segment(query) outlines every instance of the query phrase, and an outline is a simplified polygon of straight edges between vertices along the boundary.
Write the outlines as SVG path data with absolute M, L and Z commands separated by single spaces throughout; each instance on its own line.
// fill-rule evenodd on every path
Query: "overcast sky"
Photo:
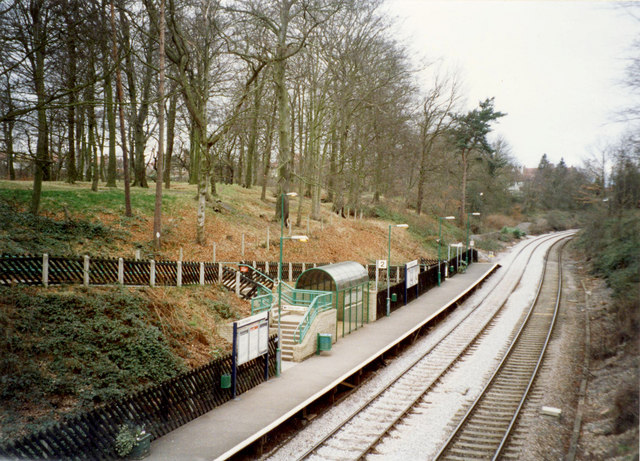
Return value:
M 510 143 L 515 157 L 523 166 L 536 167 L 543 152 L 556 164 L 563 156 L 567 164 L 579 166 L 588 152 L 605 141 L 617 138 L 625 129 L 625 124 L 616 122 L 616 112 L 629 103 L 630 91 L 621 84 L 632 49 L 633 40 L 640 36 L 640 22 L 623 9 L 610 2 L 580 1 L 387 0 L 386 10 L 399 21 L 398 39 L 410 47 L 416 63 L 421 59 L 438 60 L 447 67 L 458 69 L 463 80 L 468 110 L 487 97 L 495 97 L 495 109 L 509 113 L 495 127 L 495 133 L 501 135 Z M 430 79 L 425 72 L 420 85 L 427 87 Z

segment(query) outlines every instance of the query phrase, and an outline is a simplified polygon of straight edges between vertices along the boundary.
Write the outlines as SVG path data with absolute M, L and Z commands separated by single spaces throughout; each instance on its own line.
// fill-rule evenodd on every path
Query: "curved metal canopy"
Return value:
M 368 272 L 361 264 L 351 261 L 347 261 L 308 269 L 299 276 L 296 282 L 296 289 L 312 289 L 325 284 L 323 283 L 328 281 L 332 283 L 331 291 L 340 291 L 355 286 L 359 286 L 369 282 Z

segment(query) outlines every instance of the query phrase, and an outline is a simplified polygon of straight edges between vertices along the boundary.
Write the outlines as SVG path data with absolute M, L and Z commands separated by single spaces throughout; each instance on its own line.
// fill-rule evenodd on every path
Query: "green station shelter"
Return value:
M 347 261 L 308 269 L 298 277 L 295 288 L 299 290 L 316 290 L 333 292 L 333 298 L 337 316 L 336 329 L 336 337 L 343 336 L 369 322 L 369 277 L 366 268 L 357 262 Z

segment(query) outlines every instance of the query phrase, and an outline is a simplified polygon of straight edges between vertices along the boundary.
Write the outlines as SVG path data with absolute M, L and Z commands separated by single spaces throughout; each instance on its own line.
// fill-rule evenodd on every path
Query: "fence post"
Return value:
M 180 247 L 179 252 L 179 261 L 182 261 L 183 259 L 183 249 L 184 248 Z
M 235 276 L 235 291 L 237 296 L 239 297 L 240 295 L 240 272 L 238 271 L 236 271 Z
M 306 269 L 305 264 L 307 264 L 303 262 L 302 265 L 302 271 L 303 273 Z
M 124 285 L 124 265 L 123 258 L 120 257 L 118 260 L 118 282 L 120 285 Z
M 223 268 L 222 263 L 218 263 L 218 281 L 221 285 L 223 281 Z
M 204 274 L 205 276 L 204 269 L 204 263 L 202 262 L 200 262 L 200 285 L 204 285 Z
M 269 251 L 270 243 L 270 229 L 271 228 L 267 227 L 267 233 L 266 248 L 267 252 Z
M 292 263 L 289 263 L 289 282 L 292 282 Z
M 182 262 L 181 260 L 177 262 L 177 276 L 176 285 L 179 287 L 183 286 L 182 285 Z
M 215 265 L 216 261 L 216 244 L 217 243 L 213 242 L 213 262 Z
M 150 285 L 151 287 L 155 287 L 156 270 L 155 261 L 156 260 L 150 260 Z
M 84 258 L 83 279 L 84 286 L 88 287 L 89 285 L 89 273 L 90 259 L 88 255 L 85 255 Z
M 265 261 L 265 274 L 268 276 L 270 276 L 269 271 L 269 262 L 267 261 Z
M 396 269 L 396 283 L 399 283 L 400 281 L 400 266 L 397 266 Z
M 135 260 L 138 261 L 141 259 L 141 251 L 140 249 L 136 249 L 135 252 Z
M 44 287 L 48 287 L 49 264 L 49 257 L 47 253 L 43 253 L 42 274 L 42 282 Z

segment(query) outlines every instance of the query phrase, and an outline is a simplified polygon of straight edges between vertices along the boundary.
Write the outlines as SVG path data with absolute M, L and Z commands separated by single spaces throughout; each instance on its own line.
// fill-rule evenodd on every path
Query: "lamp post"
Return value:
M 388 253 L 387 270 L 387 291 L 386 316 L 388 317 L 390 314 L 390 277 L 391 255 L 391 231 L 392 227 L 408 228 L 408 224 L 399 224 L 395 225 L 389 225 Z
M 470 217 L 473 216 L 480 216 L 481 213 L 477 212 L 471 212 L 467 213 L 467 230 L 466 247 L 465 262 L 467 266 L 472 262 L 469 258 L 469 239 L 470 221 Z
M 441 230 L 442 224 L 442 220 L 444 219 L 448 220 L 452 220 L 456 218 L 453 216 L 447 216 L 445 217 L 438 217 L 439 227 L 438 251 L 438 274 L 437 285 L 440 286 L 441 284 L 441 261 L 440 257 L 441 237 L 442 232 Z
M 281 217 L 281 229 L 280 236 L 278 274 L 277 280 L 278 284 L 278 340 L 276 352 L 276 376 L 280 376 L 281 370 L 281 304 L 282 265 L 283 255 L 283 240 L 285 239 L 283 234 L 284 226 L 284 196 L 297 196 L 297 192 L 281 193 L 281 211 L 280 209 Z M 303 240 L 301 237 L 296 239 Z M 306 242 L 306 235 L 304 240 Z M 294 235 L 290 238 L 293 239 Z M 298 237 L 302 236 L 294 236 Z

